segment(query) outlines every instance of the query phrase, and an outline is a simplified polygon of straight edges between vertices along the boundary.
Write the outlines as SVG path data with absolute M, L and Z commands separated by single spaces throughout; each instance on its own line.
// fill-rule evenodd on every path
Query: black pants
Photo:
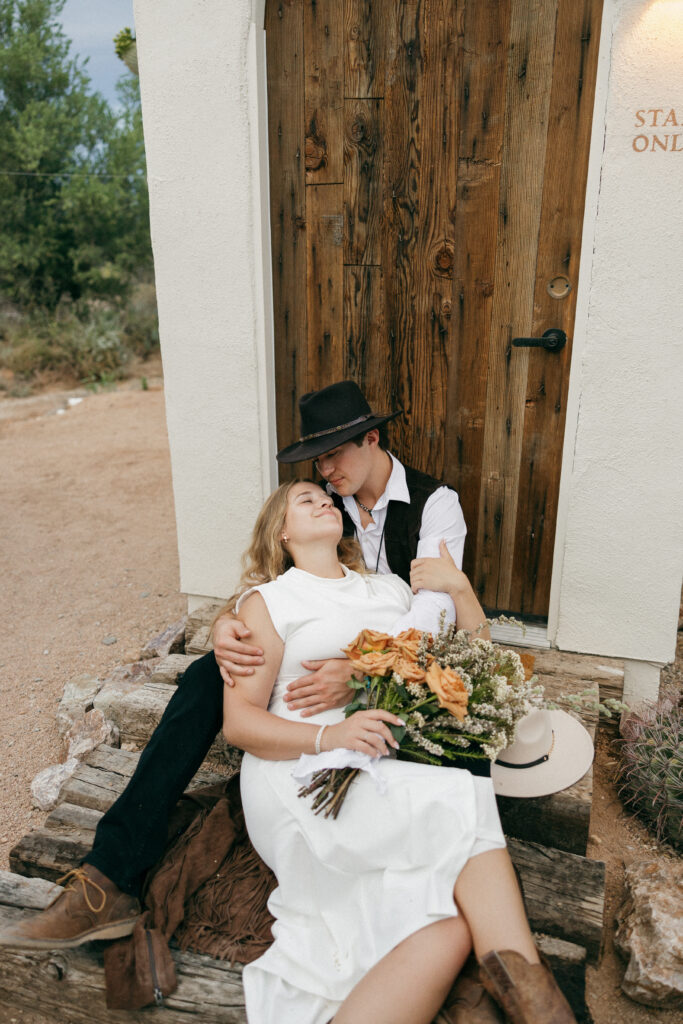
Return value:
M 170 813 L 200 766 L 222 725 L 223 707 L 223 682 L 212 651 L 192 664 L 181 678 L 160 722 L 141 755 L 135 771 L 125 790 L 99 822 L 91 852 L 85 859 L 126 892 L 137 896 L 144 875 L 160 856 L 165 847 Z

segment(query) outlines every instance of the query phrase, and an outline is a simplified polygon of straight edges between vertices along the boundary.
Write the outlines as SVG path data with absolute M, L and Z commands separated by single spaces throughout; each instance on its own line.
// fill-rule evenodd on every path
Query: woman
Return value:
M 495 989 L 497 977 L 530 1005 L 511 1021 L 560 1024 L 575 1020 L 547 971 L 540 966 L 499 822 L 491 782 L 459 769 L 416 765 L 388 759 L 380 764 L 388 789 L 381 795 L 365 772 L 351 788 L 338 820 L 316 818 L 308 802 L 298 798 L 290 763 L 302 754 L 343 747 L 381 756 L 397 746 L 388 727 L 401 721 L 383 710 L 359 711 L 346 720 L 342 710 L 326 710 L 304 723 L 281 700 L 289 681 L 299 673 L 300 659 L 340 657 L 340 651 L 363 627 L 388 631 L 410 605 L 411 590 L 399 577 L 358 572 L 352 541 L 342 540 L 341 516 L 326 493 L 312 482 L 296 481 L 281 486 L 267 501 L 257 521 L 241 588 L 232 603 L 264 654 L 265 663 L 225 692 L 224 732 L 229 742 L 245 750 L 241 778 L 245 817 L 253 844 L 279 881 L 268 905 L 276 919 L 273 946 L 243 972 L 249 1024 L 359 1024 L 427 1024 L 435 1017 L 472 947 L 479 958 L 492 963 L 487 988 Z M 438 583 L 453 596 L 459 627 L 475 630 L 485 616 L 465 576 L 445 559 Z M 540 988 L 549 1002 L 543 1014 L 533 1008 Z M 414 588 L 428 580 L 417 564 Z

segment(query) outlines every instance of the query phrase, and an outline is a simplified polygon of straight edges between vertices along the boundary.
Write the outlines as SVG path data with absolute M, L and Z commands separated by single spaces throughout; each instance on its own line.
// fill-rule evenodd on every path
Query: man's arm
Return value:
M 236 677 L 253 675 L 256 668 L 264 664 L 263 650 L 259 647 L 248 644 L 246 640 L 251 637 L 251 632 L 244 623 L 229 612 L 220 615 L 215 621 L 212 632 L 214 653 L 223 681 L 229 686 L 235 686 Z
M 440 543 L 444 539 L 450 555 L 458 568 L 462 567 L 464 547 L 467 530 L 461 506 L 456 492 L 443 486 L 430 496 L 424 506 L 417 550 L 415 558 L 440 558 Z M 433 632 L 442 610 L 446 610 L 446 622 L 455 621 L 455 607 L 448 593 L 431 591 L 422 589 L 414 597 L 410 610 L 395 623 L 393 629 L 394 634 L 412 627 Z

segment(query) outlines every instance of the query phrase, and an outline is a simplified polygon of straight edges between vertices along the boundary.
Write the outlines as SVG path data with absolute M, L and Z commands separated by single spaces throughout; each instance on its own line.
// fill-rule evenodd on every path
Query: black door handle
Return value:
M 516 347 L 542 347 L 551 352 L 556 352 L 560 350 L 565 346 L 567 339 L 566 333 L 560 329 L 549 329 L 540 337 L 533 337 L 529 338 L 523 337 L 513 339 L 512 344 Z

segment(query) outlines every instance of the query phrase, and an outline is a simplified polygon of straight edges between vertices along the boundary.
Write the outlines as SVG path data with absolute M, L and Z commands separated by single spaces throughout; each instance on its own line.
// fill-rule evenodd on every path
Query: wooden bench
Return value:
M 601 946 L 604 896 L 604 865 L 573 853 L 509 838 L 510 854 L 520 873 L 531 924 L 580 1020 L 587 1020 L 584 993 L 586 964 L 597 962 Z M 53 881 L 80 862 L 90 848 L 99 819 L 124 788 L 135 767 L 139 754 L 101 745 L 91 754 L 62 789 L 60 803 L 47 817 L 43 827 L 26 835 L 10 852 L 11 874 L 5 876 L 4 890 L 8 911 L 0 910 L 0 918 L 15 915 L 34 904 L 27 900 L 26 878 Z M 78 986 L 60 984 L 66 976 L 80 978 L 86 971 L 89 989 L 95 986 L 101 995 L 103 982 L 96 968 L 102 961 L 95 951 L 74 950 L 74 956 L 60 952 L 61 972 L 44 966 L 57 961 L 46 954 L 22 954 L 0 949 L 0 994 L 10 1002 L 19 998 L 14 981 L 17 972 L 39 972 L 40 1000 L 47 1000 L 44 1011 L 61 992 L 69 1011 Z M 183 1013 L 196 1012 L 201 1020 L 242 1021 L 234 1004 L 215 1011 L 226 1016 L 206 1017 L 204 1009 L 194 1011 L 184 1008 Z M 217 980 L 215 964 L 208 958 L 196 956 L 187 960 L 192 978 L 203 977 L 198 965 L 207 961 L 208 976 Z M 189 788 L 212 783 L 225 776 L 202 768 Z M 185 954 L 178 953 L 180 975 L 185 968 Z M 55 981 L 60 981 L 52 995 L 43 994 L 43 987 L 52 988 Z M 174 1021 L 165 1009 L 159 1019 Z M 90 1020 L 108 1020 L 107 1016 L 91 1016 Z M 15 891 L 7 880 L 17 879 Z M 182 992 L 177 998 L 191 999 Z M 74 1022 L 85 1018 L 73 1016 Z
M 592 798 L 592 769 L 579 783 L 564 792 L 533 800 L 499 799 L 499 807 L 511 855 L 521 877 L 530 921 L 539 947 L 545 953 L 580 1022 L 591 1022 L 585 1003 L 585 968 L 598 960 L 602 938 L 604 897 L 604 864 L 585 859 Z M 25 836 L 10 853 L 11 873 L 0 873 L 0 925 L 45 907 L 54 880 L 79 863 L 91 847 L 97 822 L 125 787 L 137 764 L 140 749 L 146 744 L 173 693 L 177 675 L 190 662 L 186 655 L 199 656 L 209 648 L 207 625 L 214 609 L 200 609 L 188 622 L 185 655 L 172 655 L 157 666 L 157 674 L 144 684 L 122 693 L 104 692 L 95 701 L 119 729 L 124 750 L 102 745 L 92 752 L 62 788 L 60 801 L 41 827 Z M 173 950 L 180 986 L 163 1008 L 127 1013 L 106 1011 L 101 950 L 96 943 L 71 951 L 36 953 L 0 949 L 0 1004 L 39 1012 L 48 1024 L 71 1024 L 155 1020 L 162 1024 L 187 1024 L 189 1017 L 210 1024 L 246 1024 L 240 968 L 200 955 Z M 555 700 L 563 693 L 590 691 L 596 700 L 603 681 L 618 690 L 619 666 L 595 664 L 593 659 L 536 651 L 536 670 L 549 696 Z M 220 737 L 189 789 L 224 779 L 237 758 Z M 587 711 L 581 716 L 591 735 L 595 736 L 596 714 Z

